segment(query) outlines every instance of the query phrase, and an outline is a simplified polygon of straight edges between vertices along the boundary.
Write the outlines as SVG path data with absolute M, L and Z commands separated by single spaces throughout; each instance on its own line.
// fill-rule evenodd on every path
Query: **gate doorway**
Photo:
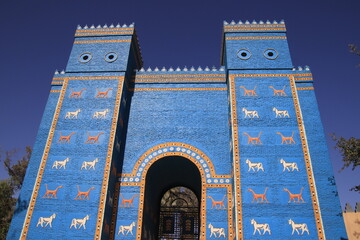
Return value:
M 147 172 L 146 178 L 141 239 L 145 240 L 170 239 L 191 239 L 195 240 L 199 239 L 200 213 L 200 204 L 202 185 L 201 177 L 198 167 L 192 162 L 186 158 L 178 156 L 168 156 L 160 159 L 153 163 Z
M 199 238 L 199 203 L 197 198 L 195 194 L 189 189 L 185 187 L 176 187 L 169 190 L 164 194 L 161 200 L 160 207 L 160 213 L 159 232 L 158 239 L 162 240 L 173 239 L 190 239 L 194 240 Z

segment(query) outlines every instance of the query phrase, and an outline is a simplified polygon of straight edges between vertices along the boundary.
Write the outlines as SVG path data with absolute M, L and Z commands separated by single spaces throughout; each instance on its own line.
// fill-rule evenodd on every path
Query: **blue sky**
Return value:
M 128 24 L 134 22 L 140 43 L 145 67 L 220 66 L 220 53 L 222 26 L 223 20 L 285 20 L 288 32 L 287 34 L 294 66 L 310 65 L 315 81 L 315 89 L 326 134 L 333 133 L 346 137 L 360 137 L 360 113 L 359 109 L 360 97 L 360 67 L 355 66 L 360 63 L 360 57 L 350 54 L 347 47 L 348 43 L 356 43 L 360 48 L 360 0 L 334 0 L 272 1 L 264 0 L 252 1 L 230 0 L 216 1 L 212 0 L 206 1 L 186 0 L 178 1 L 164 0 L 146 1 L 104 1 L 86 0 L 38 1 L 13 0 L 0 2 L 0 20 L 1 26 L 0 49 L 1 90 L 0 97 L 0 149 L 7 150 L 15 148 L 21 149 L 28 145 L 33 146 L 50 87 L 50 82 L 55 70 L 61 70 L 65 68 L 71 49 L 76 25 L 107 24 L 115 23 Z M 331 147 L 335 144 L 328 138 L 330 152 L 342 205 L 349 201 L 354 207 L 355 202 L 360 202 L 360 194 L 348 191 L 352 186 L 360 183 L 360 167 L 355 171 L 347 169 L 339 173 L 342 164 L 340 155 Z M 0 171 L 1 178 L 6 177 L 2 165 Z

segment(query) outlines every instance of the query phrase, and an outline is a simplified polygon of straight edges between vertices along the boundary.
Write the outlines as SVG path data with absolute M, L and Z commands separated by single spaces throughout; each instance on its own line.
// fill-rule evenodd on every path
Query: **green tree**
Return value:
M 353 137 L 346 139 L 342 137 L 339 138 L 334 135 L 332 135 L 333 139 L 336 143 L 336 144 L 335 148 L 339 150 L 342 156 L 342 160 L 344 164 L 340 171 L 344 170 L 346 168 L 351 167 L 352 169 L 353 170 L 360 166 L 360 139 Z M 354 187 L 349 190 L 360 192 L 360 185 L 358 185 Z
M 4 159 L 3 161 L 5 169 L 7 170 L 9 177 L 6 179 L 0 181 L 0 239 L 5 239 L 8 231 L 13 213 L 15 208 L 16 200 L 17 200 L 15 196 L 17 196 L 23 182 L 30 157 L 32 151 L 30 147 L 26 147 L 25 151 L 25 155 L 16 161 L 18 151 L 0 151 L 0 160 Z
M 358 56 L 360 56 L 360 48 L 359 50 L 355 44 L 348 44 L 349 50 L 350 52 L 356 54 Z M 360 67 L 360 64 L 356 65 L 359 67 Z

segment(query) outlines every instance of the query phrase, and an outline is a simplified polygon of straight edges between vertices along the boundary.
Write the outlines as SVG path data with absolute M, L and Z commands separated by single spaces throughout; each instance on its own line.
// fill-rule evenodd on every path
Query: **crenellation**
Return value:
M 214 66 L 213 65 L 210 69 L 208 66 L 202 67 L 200 66 L 196 68 L 193 65 L 189 70 L 186 66 L 181 69 L 179 66 L 175 68 L 171 67 L 168 68 L 164 67 L 161 68 L 161 69 L 158 67 L 151 68 L 150 66 L 146 69 L 143 67 L 139 69 L 134 69 L 135 72 L 156 72 L 160 71 L 165 72 L 177 72 L 182 71 L 187 72 L 185 71 L 198 72 L 219 71 L 225 71 L 225 67 L 223 66 L 219 66 L 221 67 L 217 68 Z
M 90 28 L 86 23 L 83 27 L 80 25 L 77 26 L 77 30 L 90 29 L 109 29 L 126 28 L 134 28 L 134 23 L 128 24 L 130 25 L 124 24 L 122 25 L 118 23 L 116 25 L 113 23 L 109 25 L 107 24 L 103 24 L 105 25 L 98 24 L 96 27 L 95 24 L 90 25 Z
M 230 23 L 226 21 L 223 21 L 223 25 L 256 25 L 279 25 L 277 24 L 284 25 L 285 23 L 285 21 L 283 20 L 278 21 L 274 20 L 272 22 L 268 20 L 265 21 L 261 20 L 258 21 L 254 20 L 250 22 L 251 21 L 247 20 L 244 22 L 240 20 L 237 22 L 233 20 L 231 20 Z

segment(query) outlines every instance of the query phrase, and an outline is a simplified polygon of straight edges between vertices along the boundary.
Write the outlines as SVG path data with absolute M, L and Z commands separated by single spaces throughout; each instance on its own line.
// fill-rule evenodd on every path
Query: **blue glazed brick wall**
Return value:
M 54 113 L 59 96 L 59 93 L 50 93 L 47 103 L 45 107 L 44 112 L 33 149 L 32 155 L 29 163 L 23 185 L 18 200 L 10 228 L 6 239 L 18 239 L 20 235 L 27 209 L 31 196 L 34 184 L 35 184 L 36 176 L 41 159 L 43 154 L 43 150 L 45 146 L 47 137 L 51 124 Z M 52 87 L 52 90 L 58 90 L 58 87 Z
M 159 196 L 168 189 L 157 189 L 162 176 L 156 176 L 158 185 L 148 188 L 146 174 L 156 160 L 188 158 L 185 170 L 170 172 L 185 175 L 180 181 L 194 191 L 200 203 L 200 239 L 317 239 L 322 237 L 322 226 L 328 239 L 338 239 L 346 236 L 340 213 L 339 200 L 332 194 L 336 189 L 328 180 L 332 173 L 310 71 L 293 71 L 286 35 L 285 23 L 231 23 L 224 26 L 223 67 L 219 69 L 163 69 L 144 70 L 133 26 L 93 28 L 78 29 L 65 73 L 54 75 L 52 88 L 44 113 L 23 187 L 7 239 L 19 239 L 24 223 L 28 239 L 146 239 L 156 235 L 157 230 L 155 198 L 146 198 L 146 189 L 158 190 Z M 28 226 L 25 217 L 32 194 L 36 197 Z M 291 227 L 294 223 L 303 225 L 303 236 Z M 116 61 L 105 61 L 108 52 L 116 53 Z M 79 57 L 86 52 L 91 60 L 85 62 Z M 190 166 L 194 167 L 197 177 L 191 175 Z M 241 56 L 243 50 L 249 55 Z M 267 55 L 268 50 L 274 55 Z
M 124 163 L 123 172 L 131 172 L 133 164 L 146 150 L 160 143 L 173 142 L 183 142 L 194 146 L 200 149 L 216 162 L 216 169 L 218 174 L 230 174 L 231 169 L 229 163 L 229 140 L 227 104 L 227 95 L 226 91 L 135 91 L 132 100 L 132 104 L 130 109 L 129 124 L 127 142 L 127 148 L 125 154 L 125 161 L 129 161 L 129 163 Z M 195 84 L 178 85 L 172 84 L 163 85 L 157 84 L 156 88 L 167 87 L 165 88 L 182 87 L 200 87 Z M 149 87 L 149 85 L 141 84 L 141 88 Z M 209 87 L 209 85 L 204 85 L 205 87 Z
M 75 39 L 75 43 L 78 41 L 83 41 L 81 42 L 89 41 L 90 43 L 82 43 L 74 44 L 69 59 L 66 70 L 66 72 L 78 72 L 101 71 L 105 72 L 116 71 L 126 71 L 127 67 L 127 61 L 129 57 L 130 45 L 131 36 L 112 36 L 110 37 L 99 37 L 77 38 Z M 105 60 L 105 55 L 111 52 L 117 53 L 117 60 L 110 63 Z M 90 61 L 86 63 L 79 62 L 80 56 L 85 53 L 89 53 L 92 57 Z M 121 42 L 99 43 L 93 43 L 91 42 L 98 41 L 110 41 L 123 40 L 128 40 L 128 42 Z
M 307 223 L 311 238 L 317 238 L 316 229 L 305 167 L 297 120 L 290 85 L 289 77 L 269 77 L 241 77 L 235 78 L 235 82 L 240 143 L 241 177 L 243 209 L 244 235 L 246 240 L 260 234 L 254 232 L 254 227 L 251 223 L 252 218 L 258 223 L 268 223 L 272 235 L 266 236 L 267 239 L 292 239 L 292 229 L 288 222 L 290 218 L 297 223 Z M 297 194 L 301 192 L 304 202 L 290 202 L 289 195 L 284 189 L 288 189 L 292 193 Z M 287 162 L 296 163 L 299 170 L 289 171 L 280 163 L 281 159 Z M 276 133 L 280 133 L 286 137 L 293 136 L 292 144 L 282 143 L 282 137 Z M 254 89 L 256 85 L 256 96 L 245 94 L 243 87 L 247 89 Z M 261 143 L 252 144 L 246 134 L 252 137 L 260 137 Z M 256 111 L 259 118 L 245 115 L 246 111 Z M 262 164 L 262 168 L 251 168 L 248 162 Z M 287 111 L 288 115 L 276 115 L 274 108 L 283 111 Z M 266 191 L 266 200 L 259 198 L 255 198 L 254 194 L 262 194 Z M 257 72 L 253 71 L 252 74 L 274 74 L 280 72 Z M 280 90 L 284 89 L 284 93 L 274 94 L 273 88 Z M 241 72 L 231 72 L 230 74 L 243 73 Z
M 45 171 L 42 178 L 42 182 L 30 227 L 28 237 L 35 239 L 40 235 L 44 237 L 48 236 L 59 238 L 64 235 L 75 238 L 90 239 L 94 238 L 95 227 L 99 204 L 99 199 L 108 147 L 112 116 L 113 114 L 116 94 L 119 82 L 118 78 L 96 80 L 95 76 L 93 79 L 79 80 L 69 80 L 59 117 L 49 155 Z M 52 228 L 43 228 L 36 226 L 40 217 L 47 217 L 51 215 L 56 212 L 56 219 L 54 219 Z M 86 229 L 76 229 L 75 226 L 71 227 L 73 219 L 84 219 L 88 214 L 89 218 L 86 224 Z M 59 190 L 56 199 L 52 198 L 44 198 L 46 190 L 46 183 L 49 189 L 54 189 L 58 186 L 63 186 Z M 76 133 L 71 138 L 70 142 L 59 142 L 60 136 L 67 136 L 72 133 Z M 70 158 L 65 167 L 57 167 L 56 161 L 62 161 L 67 158 Z M 81 110 L 76 118 L 67 117 L 68 113 L 79 109 Z M 95 112 L 101 112 L 108 109 L 106 116 L 101 118 L 94 117 Z M 97 160 L 93 168 L 87 167 L 83 167 L 84 162 L 91 162 Z M 111 88 L 106 97 L 97 97 L 99 91 L 103 92 Z M 72 97 L 74 92 L 78 92 L 83 89 L 87 89 L 82 92 L 81 97 Z M 82 195 L 78 196 L 78 187 L 80 192 L 90 191 L 89 195 Z M 92 137 L 99 135 L 98 141 L 89 141 L 89 136 Z
M 314 89 L 298 91 L 302 114 L 306 129 L 307 139 L 311 156 L 314 175 L 316 181 L 322 217 L 323 224 L 326 226 L 325 233 L 328 239 L 340 239 L 341 237 L 346 238 L 346 232 L 343 223 L 343 218 L 341 214 L 342 211 L 340 205 L 339 199 L 335 196 L 336 186 L 332 185 L 329 180 L 333 171 L 329 156 L 323 129 L 315 95 Z M 298 83 L 296 87 L 303 88 L 301 87 L 313 88 L 312 82 L 310 83 Z M 330 227 L 332 226 L 339 226 L 337 227 Z
M 292 68 L 292 64 L 289 50 L 287 42 L 285 33 L 227 33 L 226 36 L 228 38 L 239 38 L 243 37 L 250 38 L 255 37 L 260 38 L 275 37 L 286 38 L 284 39 L 251 39 L 231 40 L 227 40 L 225 44 L 226 46 L 226 59 L 227 69 L 260 69 L 277 68 L 279 69 Z M 268 59 L 264 56 L 264 52 L 268 49 L 274 49 L 279 55 L 273 60 Z M 248 60 L 242 60 L 238 57 L 238 53 L 240 49 L 245 49 L 249 51 L 251 56 Z

